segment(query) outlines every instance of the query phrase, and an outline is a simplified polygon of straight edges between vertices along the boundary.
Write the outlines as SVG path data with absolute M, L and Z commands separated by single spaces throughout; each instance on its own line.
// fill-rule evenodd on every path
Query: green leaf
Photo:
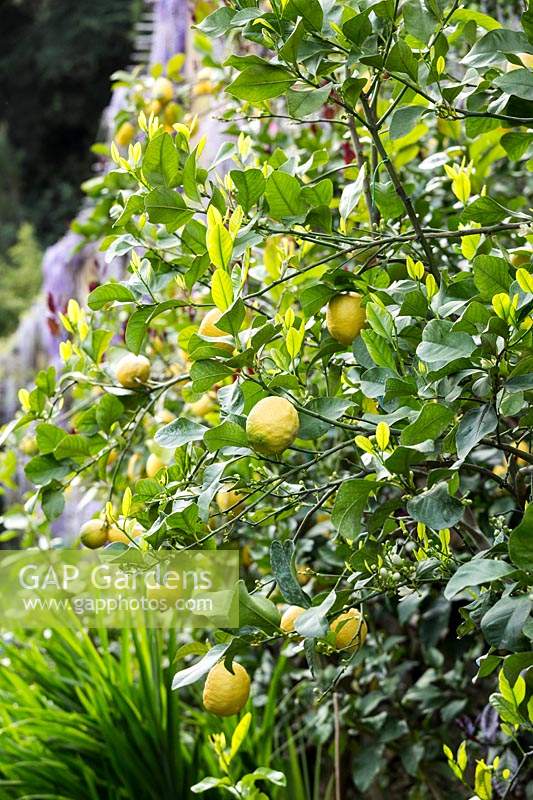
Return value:
M 429 403 L 424 405 L 416 420 L 405 428 L 401 434 L 401 444 L 408 446 L 414 445 L 427 440 L 435 440 L 448 428 L 454 417 L 454 411 L 447 407 L 436 403 Z
M 193 391 L 198 394 L 206 392 L 216 383 L 222 382 L 227 377 L 233 374 L 233 370 L 217 360 L 207 359 L 206 360 L 196 361 L 193 365 L 190 372 L 191 378 L 193 382 Z
M 498 422 L 496 414 L 492 406 L 487 405 L 478 407 L 470 410 L 464 415 L 459 424 L 456 435 L 456 440 L 457 454 L 459 459 L 464 460 L 469 453 L 478 443 L 484 437 L 496 429 Z
M 168 133 L 164 132 L 153 139 L 147 144 L 142 163 L 142 169 L 145 177 L 152 186 L 170 187 L 179 185 L 179 156 L 176 147 L 172 138 Z
M 53 484 L 52 486 L 48 486 L 43 489 L 41 499 L 42 508 L 48 521 L 52 521 L 60 517 L 64 510 L 65 504 L 65 498 L 61 488 L 55 488 Z
M 477 68 L 488 66 L 502 60 L 502 55 L 507 54 L 532 53 L 533 51 L 524 33 L 508 29 L 500 28 L 500 29 L 489 32 L 479 39 L 472 48 L 468 54 L 464 57 L 463 62 L 469 66 Z
M 533 71 L 524 68 L 520 68 L 503 74 L 493 81 L 496 86 L 506 93 L 529 101 L 533 101 Z
M 296 91 L 291 89 L 287 93 L 288 112 L 292 118 L 304 118 L 318 112 L 326 103 L 331 92 L 332 86 L 330 82 L 322 87 Z
M 319 206 L 324 205 L 329 206 L 333 197 L 333 184 L 331 180 L 327 179 L 324 179 L 313 185 L 304 186 L 301 191 L 301 196 L 308 205 L 313 206 Z
M 223 644 L 219 644 L 210 649 L 204 657 L 193 665 L 176 673 L 173 679 L 172 686 L 173 690 L 190 685 L 201 679 L 214 665 L 220 661 L 230 647 L 231 642 L 227 642 Z
M 523 637 L 522 630 L 530 615 L 532 603 L 527 596 L 520 597 L 504 597 L 498 601 L 486 613 L 480 622 L 481 629 L 488 643 L 499 649 L 513 650 L 518 648 Z
M 392 115 L 389 128 L 389 135 L 391 140 L 397 140 L 410 133 L 417 123 L 420 116 L 424 110 L 424 106 L 416 105 L 414 106 L 406 106 L 396 109 Z
M 248 447 L 248 440 L 245 430 L 235 423 L 227 420 L 215 427 L 208 429 L 203 437 L 206 447 L 212 452 L 219 450 L 226 447 L 238 447 L 236 448 Z
M 358 47 L 360 47 L 368 36 L 372 33 L 372 26 L 369 20 L 370 9 L 356 14 L 345 22 L 342 27 L 342 32 L 347 39 Z
M 305 413 L 303 410 L 299 410 L 300 421 L 299 438 L 304 439 L 315 439 L 331 431 L 332 427 L 328 420 L 334 421 L 340 418 L 351 404 L 350 398 L 330 397 L 321 397 L 319 398 L 314 398 L 307 403 L 306 408 L 327 418 L 326 421 L 317 418 Z
M 96 406 L 95 414 L 99 429 L 107 433 L 111 427 L 121 416 L 124 411 L 124 406 L 117 396 L 109 394 L 105 394 Z
M 406 31 L 424 44 L 428 44 L 433 34 L 438 23 L 438 20 L 426 3 L 421 2 L 421 0 L 409 0 L 403 7 L 403 12 Z
M 175 190 L 164 187 L 152 189 L 145 197 L 145 207 L 149 218 L 152 223 L 160 223 L 166 225 L 168 230 L 173 231 L 186 224 L 192 217 L 194 213 L 193 209 L 188 209 L 182 196 Z
M 223 269 L 227 268 L 231 260 L 233 249 L 233 240 L 230 234 L 221 222 L 216 222 L 208 227 L 206 241 L 208 251 L 210 259 L 214 266 Z
M 155 441 L 161 446 L 167 448 L 176 448 L 193 441 L 201 441 L 208 429 L 205 426 L 182 417 L 173 421 L 156 432 L 155 437 Z
M 503 258 L 487 255 L 477 255 L 473 261 L 473 276 L 476 287 L 483 298 L 490 301 L 496 293 L 507 293 L 510 285 L 509 268 L 507 263 Z
M 476 348 L 475 343 L 471 336 L 463 332 L 452 331 L 452 323 L 444 320 L 431 320 L 426 326 L 423 332 L 422 341 L 418 346 L 416 352 L 419 358 L 430 365 L 432 369 L 437 370 L 460 358 L 468 358 Z
M 361 197 L 363 192 L 366 173 L 366 162 L 360 170 L 356 180 L 352 183 L 345 186 L 342 193 L 339 206 L 339 211 L 342 218 L 347 219 L 350 214 L 357 205 Z
M 261 170 L 253 168 L 242 171 L 238 170 L 234 170 L 230 172 L 230 176 L 237 189 L 238 201 L 241 206 L 246 213 L 254 206 L 263 194 L 265 190 L 266 182 Z
M 416 82 L 418 75 L 418 63 L 408 45 L 402 39 L 398 39 L 391 49 L 386 62 L 386 68 L 390 71 L 394 71 L 407 74 Z
M 211 292 L 213 300 L 218 309 L 225 312 L 232 304 L 233 300 L 233 287 L 230 275 L 223 269 L 217 268 L 213 274 L 211 285 Z
M 341 536 L 349 541 L 355 540 L 361 531 L 363 515 L 369 495 L 377 490 L 379 483 L 357 478 L 344 481 L 337 493 L 332 514 L 332 523 Z
M 116 301 L 119 302 L 133 302 L 135 298 L 131 290 L 126 286 L 120 283 L 114 282 L 100 285 L 90 292 L 87 301 L 88 306 L 94 310 L 99 310 L 108 303 Z
M 294 13 L 302 18 L 305 26 L 308 30 L 321 30 L 323 22 L 323 11 L 319 0 L 289 0 L 285 11 L 289 13 Z
M 50 454 L 46 455 L 34 457 L 27 463 L 24 470 L 27 478 L 36 485 L 43 486 L 54 480 L 60 480 L 66 476 L 72 469 L 68 463 L 58 461 Z
M 303 591 L 298 582 L 294 566 L 294 544 L 291 539 L 283 542 L 278 540 L 274 540 L 271 545 L 270 552 L 270 560 L 272 569 L 272 573 L 277 582 L 280 591 L 283 597 L 288 603 L 306 608 L 310 606 L 311 601 L 308 595 Z
M 259 594 L 250 594 L 247 589 L 243 580 L 239 581 L 239 622 L 241 627 L 248 626 L 254 627 L 268 634 L 279 631 L 280 614 L 275 604 L 264 596 Z
M 53 453 L 60 441 L 67 435 L 65 430 L 49 423 L 40 423 L 36 428 L 36 435 L 37 445 L 42 456 L 43 455 Z
M 409 514 L 415 521 L 424 523 L 434 530 L 437 531 L 452 527 L 460 521 L 464 512 L 464 508 L 460 501 L 450 496 L 446 482 L 439 482 L 428 491 L 414 497 L 407 502 L 407 510 Z
M 81 434 L 69 434 L 62 439 L 56 446 L 53 454 L 59 459 L 69 458 L 82 459 L 92 454 L 93 448 L 89 438 Z
M 148 322 L 153 313 L 155 306 L 152 305 L 143 307 L 134 312 L 129 318 L 126 326 L 125 337 L 125 342 L 127 349 L 136 354 L 139 354 L 143 342 L 146 334 Z
M 506 152 L 510 159 L 517 161 L 528 155 L 533 143 L 533 133 L 529 133 L 524 131 L 513 131 L 504 134 L 501 139 L 500 143 Z
M 447 600 L 451 600 L 466 588 L 475 587 L 501 579 L 516 572 L 516 568 L 502 561 L 487 559 L 474 558 L 466 563 L 461 565 L 449 581 L 444 591 L 444 595 Z
M 511 213 L 490 197 L 484 196 L 478 198 L 468 205 L 462 212 L 461 217 L 464 221 L 472 221 L 481 223 L 485 225 L 491 225 L 500 222 Z
M 510 533 L 508 548 L 511 561 L 519 568 L 529 571 L 533 570 L 533 504 L 530 503 L 526 509 L 523 518 L 516 528 Z
M 239 99 L 251 102 L 259 102 L 280 96 L 294 83 L 295 79 L 289 72 L 278 65 L 265 64 L 255 64 L 245 68 L 227 89 L 228 93 Z
M 305 318 L 308 319 L 319 311 L 329 300 L 335 294 L 335 290 L 324 284 L 315 284 L 304 289 L 300 296 L 300 302 Z
M 285 217 L 296 217 L 301 215 L 304 210 L 303 203 L 301 197 L 301 187 L 299 181 L 293 176 L 279 170 L 271 173 L 266 182 L 265 196 L 268 202 L 271 215 L 276 219 L 281 219 Z

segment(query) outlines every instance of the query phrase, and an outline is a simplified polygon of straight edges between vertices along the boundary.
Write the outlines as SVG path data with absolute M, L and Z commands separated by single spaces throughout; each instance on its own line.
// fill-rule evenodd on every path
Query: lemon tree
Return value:
M 351 2 L 235 1 L 215 8 L 196 28 L 195 39 L 209 71 L 208 91 L 222 104 L 227 136 L 209 162 L 202 157 L 206 144 L 175 63 L 153 78 L 124 77 L 128 106 L 118 119 L 109 172 L 91 182 L 92 212 L 77 228 L 99 241 L 108 258 L 123 257 L 128 265 L 124 278 L 96 286 L 83 308 L 73 301 L 63 316 L 62 370 L 42 370 L 32 391 L 21 391 L 21 413 L 4 434 L 22 443 L 32 437 L 36 453 L 23 461 L 33 486 L 26 541 L 61 516 L 66 498 L 88 484 L 102 505 L 101 518 L 125 537 L 114 541 L 98 519 L 82 531 L 82 543 L 116 548 L 241 548 L 244 574 L 239 593 L 241 628 L 198 640 L 174 680 L 177 690 L 205 679 L 204 707 L 222 716 L 239 712 L 248 701 L 249 673 L 261 658 L 289 658 L 288 687 L 295 680 L 305 711 L 294 708 L 297 723 L 313 729 L 317 746 L 343 729 L 353 766 L 343 781 L 342 797 L 379 787 L 402 797 L 445 796 L 454 770 L 458 792 L 486 799 L 525 780 L 523 755 L 532 724 L 531 514 L 533 351 L 532 216 L 525 193 L 533 140 L 533 17 L 530 9 L 508 27 L 473 7 L 433 0 Z M 489 732 L 482 712 L 489 698 L 501 721 Z M 211 40 L 229 40 L 230 54 L 221 64 Z M 467 720 L 471 745 L 458 749 Z

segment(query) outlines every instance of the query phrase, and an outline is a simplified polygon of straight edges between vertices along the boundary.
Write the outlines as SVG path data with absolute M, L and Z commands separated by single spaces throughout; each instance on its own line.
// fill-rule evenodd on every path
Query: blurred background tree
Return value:
M 62 235 L 79 208 L 82 195 L 79 186 L 90 172 L 92 159 L 90 147 L 97 137 L 101 116 L 110 96 L 109 74 L 129 64 L 134 42 L 134 25 L 143 7 L 142 0 L 120 3 L 110 0 L 0 0 L 3 46 L 0 55 L 0 212 L 2 221 L 0 239 L 0 337 L 10 333 L 16 325 L 19 313 L 38 290 L 40 283 L 40 254 L 42 249 Z

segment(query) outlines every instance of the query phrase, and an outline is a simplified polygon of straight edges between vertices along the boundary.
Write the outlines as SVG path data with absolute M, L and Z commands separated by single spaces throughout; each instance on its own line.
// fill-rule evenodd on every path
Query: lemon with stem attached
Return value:
M 203 704 L 206 710 L 219 716 L 225 717 L 239 713 L 248 700 L 250 689 L 250 678 L 245 668 L 233 660 L 231 673 L 222 661 L 216 664 L 208 673 L 203 692 Z
M 333 339 L 346 346 L 350 345 L 360 333 L 364 326 L 366 321 L 366 313 L 362 303 L 362 296 L 356 293 L 348 293 L 346 294 L 340 294 L 334 297 L 329 301 L 326 312 L 326 324 L 329 332 Z
M 297 436 L 299 428 L 299 416 L 293 404 L 285 398 L 277 396 L 270 396 L 262 399 L 253 407 L 248 416 L 246 424 L 246 432 L 250 443 L 254 450 L 263 455 L 279 455 L 293 443 Z
M 242 511 L 244 506 L 245 495 L 233 489 L 222 489 L 217 492 L 216 499 L 217 506 L 222 513 L 226 513 L 230 516 L 234 516 Z
M 347 611 L 337 616 L 330 624 L 330 630 L 335 633 L 335 646 L 337 650 L 347 651 L 351 654 L 355 653 L 364 643 L 367 633 L 367 625 L 361 613 L 358 609 L 352 608 Z
M 136 388 L 146 383 L 149 377 L 151 367 L 150 362 L 145 356 L 128 353 L 120 359 L 116 367 L 116 375 L 117 379 L 122 386 L 126 388 Z
M 89 549 L 96 549 L 101 547 L 109 541 L 108 536 L 109 528 L 106 522 L 101 519 L 90 519 L 81 526 L 80 531 L 80 539 L 82 544 Z

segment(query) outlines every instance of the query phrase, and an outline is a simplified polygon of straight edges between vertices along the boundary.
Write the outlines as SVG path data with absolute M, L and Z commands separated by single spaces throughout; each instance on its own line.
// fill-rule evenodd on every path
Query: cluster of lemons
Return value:
M 231 671 L 227 669 L 223 661 L 214 666 L 209 672 L 206 679 L 203 692 L 203 705 L 208 712 L 224 717 L 239 713 L 247 703 L 250 691 L 251 680 L 247 670 L 240 664 L 233 660 Z M 367 625 L 359 610 L 352 608 L 338 616 L 330 623 L 330 629 L 335 637 L 335 649 L 348 655 L 352 655 L 359 650 L 365 641 L 367 633 Z M 299 616 L 306 610 L 298 606 L 290 606 L 284 613 L 281 620 L 280 627 L 285 634 L 292 634 L 295 630 L 294 625 Z
M 298 412 L 294 404 L 286 398 L 272 395 L 262 399 L 254 405 L 247 418 L 246 431 L 250 445 L 259 454 L 271 457 L 279 456 L 292 445 L 298 434 L 300 423 Z M 202 701 L 206 710 L 220 716 L 229 716 L 240 712 L 248 700 L 250 689 L 250 676 L 242 665 L 234 661 L 229 671 L 222 660 L 209 671 L 205 684 Z M 344 346 L 349 346 L 359 334 L 367 321 L 361 295 L 354 292 L 334 296 L 326 308 L 326 326 L 331 337 Z M 367 625 L 359 610 L 352 608 L 338 616 L 331 622 L 330 630 L 334 636 L 334 649 L 352 655 L 363 645 L 367 634 Z M 151 364 L 147 356 L 128 353 L 118 361 L 115 372 L 117 380 L 125 389 L 137 389 L 146 386 L 150 378 Z M 117 527 L 99 519 L 91 519 L 81 528 L 81 541 L 87 547 L 96 548 L 115 541 L 129 542 L 130 538 Z M 216 502 L 221 512 L 233 517 L 243 509 L 246 496 L 233 488 L 223 488 L 216 494 Z M 215 307 L 203 317 L 198 330 L 199 335 L 214 340 L 228 336 L 217 325 L 223 313 Z M 296 635 L 295 622 L 306 609 L 292 605 L 281 615 L 280 630 L 288 636 Z M 166 464 L 153 452 L 147 459 L 145 470 L 148 477 L 154 477 Z M 195 404 L 206 402 L 209 408 L 191 408 L 195 413 L 206 412 L 212 408 L 213 400 L 206 394 L 207 401 L 203 398 Z M 221 341 L 216 345 L 227 352 L 233 352 L 233 347 L 228 341 Z M 165 85 L 161 83 L 162 100 L 166 95 Z

